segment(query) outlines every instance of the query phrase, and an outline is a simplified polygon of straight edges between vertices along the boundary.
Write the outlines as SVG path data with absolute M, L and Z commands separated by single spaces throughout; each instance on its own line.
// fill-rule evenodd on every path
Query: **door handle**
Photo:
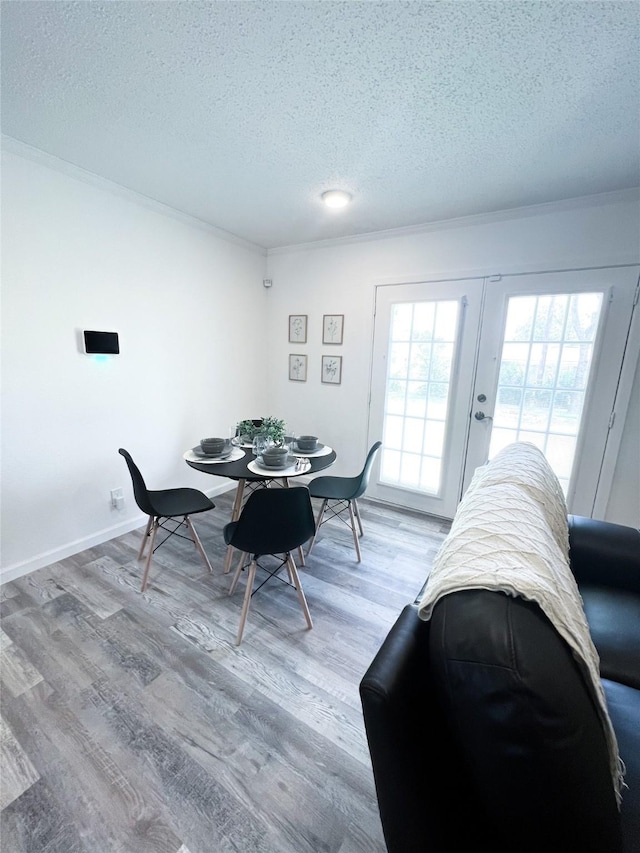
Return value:
M 476 411 L 478 412 L 475 412 L 474 416 L 477 421 L 489 420 L 493 420 L 494 419 L 490 416 L 486 416 L 484 412 L 480 411 Z

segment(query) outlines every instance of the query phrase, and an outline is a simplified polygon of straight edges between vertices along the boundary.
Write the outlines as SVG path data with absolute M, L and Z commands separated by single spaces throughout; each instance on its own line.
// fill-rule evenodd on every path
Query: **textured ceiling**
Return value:
M 490 2 L 457 0 L 434 2 L 177 2 L 83 2 L 4 0 L 2 7 L 2 121 L 4 134 L 267 248 L 364 233 L 637 186 L 640 182 L 640 5 L 634 0 L 599 2 Z M 320 192 L 337 186 L 353 192 L 355 202 L 345 211 L 326 211 L 319 203 Z

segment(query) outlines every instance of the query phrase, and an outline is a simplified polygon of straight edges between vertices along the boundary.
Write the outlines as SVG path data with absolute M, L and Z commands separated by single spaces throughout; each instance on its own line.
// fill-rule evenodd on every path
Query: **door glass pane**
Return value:
M 388 369 L 386 380 L 383 427 L 383 446 L 379 478 L 382 483 L 411 489 L 438 496 L 442 487 L 442 468 L 452 372 L 457 344 L 459 319 L 459 300 L 393 304 L 391 309 Z
M 493 457 L 501 448 L 514 441 L 530 441 L 543 451 L 558 477 L 566 495 L 570 478 L 602 304 L 603 293 L 582 293 L 509 297 L 508 308 L 489 456 Z

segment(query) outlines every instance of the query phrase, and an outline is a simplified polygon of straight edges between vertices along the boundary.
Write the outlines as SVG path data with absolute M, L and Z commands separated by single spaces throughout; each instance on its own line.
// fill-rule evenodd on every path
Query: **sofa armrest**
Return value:
M 460 771 L 460 759 L 448 733 L 448 726 L 434 692 L 429 659 L 430 623 L 419 619 L 417 605 L 409 604 L 404 609 L 360 682 L 360 694 L 381 820 L 388 853 L 440 853 L 470 849 L 483 839 L 483 818 L 477 810 L 474 797 L 469 803 Z
M 569 531 L 570 565 L 578 584 L 594 584 L 613 587 L 633 592 L 640 593 L 640 530 L 634 528 L 579 516 L 570 515 L 568 519 Z
M 389 853 L 410 853 L 421 849 L 416 839 L 424 838 L 423 809 L 429 796 L 426 790 L 430 774 L 419 771 L 419 745 L 423 728 L 420 720 L 425 714 L 428 667 L 424 661 L 428 651 L 428 624 L 419 620 L 416 605 L 407 605 L 387 636 L 360 683 L 360 694 L 382 825 Z

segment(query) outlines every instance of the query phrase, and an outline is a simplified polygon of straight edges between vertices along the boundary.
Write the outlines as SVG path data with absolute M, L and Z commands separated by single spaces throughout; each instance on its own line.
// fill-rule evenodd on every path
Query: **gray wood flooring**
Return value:
M 308 632 L 294 589 L 272 580 L 253 597 L 242 646 L 234 646 L 244 588 L 243 577 L 234 596 L 227 596 L 231 576 L 221 573 L 225 550 L 221 532 L 230 515 L 232 492 L 215 498 L 216 509 L 194 520 L 215 572 L 208 574 L 193 545 L 175 538 L 156 553 L 146 594 L 139 593 L 141 565 L 135 560 L 143 528 L 2 586 L 0 759 L 1 846 L 3 853 L 228 853 L 385 853 L 358 691 L 360 679 L 403 606 L 417 597 L 449 523 L 362 500 L 363 562 L 358 565 L 348 529 L 333 521 L 325 525 L 301 575 L 315 627 Z

